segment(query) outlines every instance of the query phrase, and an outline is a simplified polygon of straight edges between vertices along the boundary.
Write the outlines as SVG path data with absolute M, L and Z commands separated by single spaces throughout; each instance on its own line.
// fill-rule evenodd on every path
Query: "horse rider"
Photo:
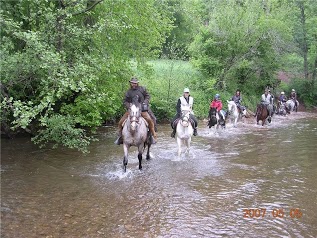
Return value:
M 279 100 L 281 103 L 285 103 L 287 100 L 287 98 L 284 92 L 283 91 L 280 93 Z
M 141 103 L 142 109 L 141 115 L 147 122 L 149 126 L 149 129 L 152 135 L 151 141 L 152 145 L 156 143 L 157 136 L 155 130 L 155 125 L 150 115 L 151 111 L 149 107 L 150 96 L 145 87 L 139 86 L 139 81 L 136 77 L 132 77 L 129 81 L 130 85 L 130 89 L 126 92 L 125 97 L 123 103 L 127 110 L 129 109 L 130 105 L 133 101 L 133 99 L 137 98 L 139 103 Z M 118 137 L 116 141 L 115 140 L 115 144 L 119 145 L 123 143 L 122 134 L 123 125 L 124 121 L 128 118 L 129 114 L 128 110 L 127 112 L 123 115 L 118 124 Z M 154 119 L 155 121 L 155 116 Z
M 292 89 L 291 91 L 290 98 L 291 99 L 294 101 L 295 105 L 296 108 L 297 106 L 297 94 L 295 90 L 296 89 Z
M 246 109 L 245 108 L 245 107 L 241 105 L 242 100 L 241 91 L 238 89 L 235 94 L 231 99 L 231 100 L 235 102 L 240 112 L 241 112 Z
M 171 122 L 171 126 L 173 130 L 172 134 L 171 132 L 171 137 L 174 138 L 176 133 L 176 125 L 174 126 L 176 120 L 181 117 L 181 112 L 183 108 L 189 107 L 191 111 L 190 116 L 190 120 L 191 118 L 194 122 L 194 130 L 193 135 L 196 136 L 197 136 L 197 130 L 198 122 L 195 116 L 194 117 L 193 106 L 193 97 L 189 94 L 190 92 L 188 88 L 185 88 L 183 92 L 183 96 L 180 97 L 177 102 L 176 109 L 177 112 Z
M 220 95 L 218 94 L 217 93 L 214 97 L 214 98 L 210 105 L 210 108 L 216 108 L 218 115 L 222 117 L 223 119 L 224 121 L 225 119 L 225 113 L 222 109 L 223 105 L 222 106 L 222 101 L 220 99 Z
M 271 116 L 273 113 L 273 97 L 270 93 L 270 90 L 269 89 L 265 89 L 265 91 L 263 95 L 262 93 L 261 100 L 261 104 L 265 105 L 268 111 L 269 116 L 268 117 L 268 121 L 271 122 Z

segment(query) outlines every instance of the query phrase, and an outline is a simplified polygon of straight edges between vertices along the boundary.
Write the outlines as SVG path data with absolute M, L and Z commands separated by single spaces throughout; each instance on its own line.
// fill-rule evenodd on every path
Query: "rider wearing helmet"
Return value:
M 295 89 L 293 89 L 291 90 L 290 99 L 292 99 L 294 101 L 296 108 L 297 106 L 297 95 Z
M 222 111 L 223 104 L 222 106 L 222 101 L 220 99 L 220 95 L 218 94 L 217 93 L 214 97 L 214 98 L 210 105 L 210 108 L 216 108 L 217 111 L 219 116 L 221 116 L 225 121 L 225 114 L 223 110 Z
M 141 115 L 147 122 L 149 126 L 149 129 L 151 133 L 154 138 L 151 138 L 153 144 L 157 143 L 154 141 L 158 138 L 157 137 L 155 130 L 155 123 L 156 119 L 152 111 L 150 110 L 149 105 L 150 96 L 145 87 L 139 86 L 139 80 L 135 77 L 134 77 L 129 81 L 130 85 L 130 89 L 126 92 L 124 101 L 123 103 L 127 110 L 129 109 L 130 105 L 135 97 L 142 106 L 142 110 Z M 119 145 L 123 143 L 122 136 L 123 122 L 128 118 L 129 114 L 128 110 L 123 116 L 122 117 L 118 124 L 118 137 L 116 141 L 115 140 L 115 144 Z
M 176 126 L 174 126 L 176 120 L 181 117 L 181 112 L 183 107 L 189 107 L 191 111 L 190 116 L 190 120 L 191 118 L 194 122 L 194 131 L 193 135 L 196 136 L 197 136 L 197 129 L 198 123 L 193 111 L 193 97 L 189 94 L 190 92 L 188 88 L 185 88 L 183 92 L 183 96 L 180 97 L 177 102 L 176 108 L 177 112 L 173 119 L 171 121 L 171 126 L 173 130 L 172 134 L 171 132 L 171 137 L 174 138 L 176 133 Z
M 281 103 L 285 103 L 287 100 L 285 93 L 283 91 L 280 93 L 279 100 Z
M 245 108 L 245 107 L 241 105 L 242 99 L 241 95 L 241 91 L 238 89 L 235 94 L 231 99 L 231 100 L 235 102 L 237 106 L 240 111 L 241 112 L 246 109 Z

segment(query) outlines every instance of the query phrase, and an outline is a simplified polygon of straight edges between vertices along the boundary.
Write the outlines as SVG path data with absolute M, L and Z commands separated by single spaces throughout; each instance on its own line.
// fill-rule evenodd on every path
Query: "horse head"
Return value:
M 237 107 L 234 101 L 227 101 L 228 105 L 228 114 L 233 114 L 236 110 L 237 112 Z
M 181 113 L 181 123 L 184 127 L 188 127 L 190 123 L 190 112 L 191 112 L 189 108 L 188 109 L 186 108 L 182 110 Z
M 217 109 L 212 107 L 211 109 L 210 107 L 209 114 L 209 119 L 208 124 L 209 128 L 210 128 L 215 125 L 217 124 L 218 118 Z
M 140 104 L 131 104 L 131 105 L 129 109 L 129 116 L 130 124 L 130 128 L 132 131 L 136 131 L 138 123 L 139 123 L 139 119 L 141 115 Z

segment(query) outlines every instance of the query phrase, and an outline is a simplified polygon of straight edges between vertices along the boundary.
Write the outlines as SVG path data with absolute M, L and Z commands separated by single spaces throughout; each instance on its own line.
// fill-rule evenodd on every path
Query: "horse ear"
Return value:
M 227 100 L 227 103 L 229 103 L 229 100 Z

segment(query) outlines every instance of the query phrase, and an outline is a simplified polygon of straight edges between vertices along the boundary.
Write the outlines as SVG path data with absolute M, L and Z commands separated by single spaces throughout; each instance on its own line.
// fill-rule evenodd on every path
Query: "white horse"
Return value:
M 193 135 L 193 130 L 194 132 L 190 119 L 189 121 L 191 111 L 189 109 L 187 110 L 182 110 L 182 113 L 181 118 L 177 123 L 176 131 L 176 135 L 178 147 L 178 157 L 182 156 L 181 155 L 182 145 L 184 144 L 186 147 L 186 153 L 188 154 L 189 152 L 191 140 L 191 138 Z
M 235 102 L 233 101 L 227 101 L 228 103 L 228 115 L 232 124 L 232 121 L 235 128 L 237 124 L 237 122 L 238 120 L 240 115 L 239 110 Z M 244 108 L 242 112 L 241 111 L 242 116 L 246 116 L 246 109 Z
M 286 106 L 289 110 L 289 112 L 295 111 L 297 112 L 299 105 L 299 103 L 296 99 L 297 105 L 296 107 L 295 104 L 295 103 L 293 99 L 289 99 L 286 103 Z

